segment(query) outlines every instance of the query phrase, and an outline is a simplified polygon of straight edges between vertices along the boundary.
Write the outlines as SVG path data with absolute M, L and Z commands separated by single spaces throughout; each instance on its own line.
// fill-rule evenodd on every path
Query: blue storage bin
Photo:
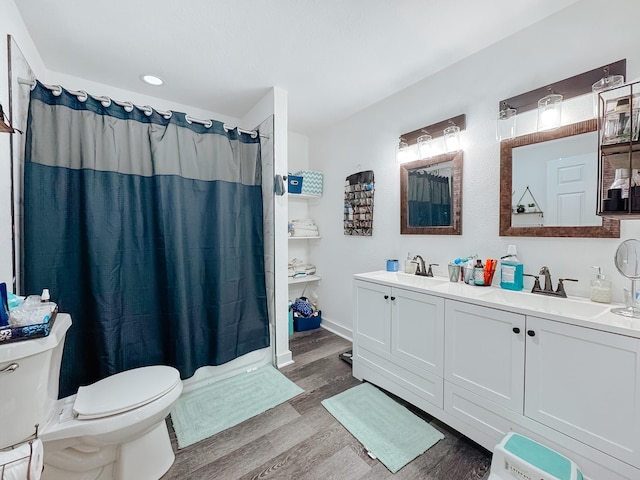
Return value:
M 310 330 L 319 328 L 321 321 L 321 310 L 309 317 L 297 316 L 297 312 L 294 312 L 294 329 L 298 332 Z
M 288 175 L 287 179 L 288 183 L 288 192 L 294 194 L 298 194 L 302 193 L 303 176 Z

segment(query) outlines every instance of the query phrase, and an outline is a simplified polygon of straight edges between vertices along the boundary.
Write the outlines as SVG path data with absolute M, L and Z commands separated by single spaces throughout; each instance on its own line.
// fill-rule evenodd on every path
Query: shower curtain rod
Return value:
M 114 100 L 107 96 L 97 96 L 91 95 L 95 99 L 101 102 L 104 107 L 110 106 L 112 102 L 124 108 L 125 111 L 130 112 L 136 107 L 141 110 L 145 115 L 150 116 L 153 112 L 153 108 L 147 105 L 143 106 L 134 105 L 132 102 L 126 101 L 125 102 Z M 194 123 L 201 124 L 209 129 L 213 124 L 213 120 L 204 120 L 195 118 L 185 114 L 185 119 L 189 124 Z M 73 90 L 66 90 L 77 97 L 79 101 L 83 102 L 87 100 L 89 95 L 86 91 L 81 90 L 77 91 Z M 261 134 L 254 130 L 247 130 L 235 127 L 238 132 L 248 134 L 254 138 L 259 135 L 262 138 L 268 139 L 270 136 Z M 42 83 L 43 86 L 52 91 L 55 96 L 59 96 L 62 92 L 63 88 L 59 85 L 50 85 Z M 36 81 L 19 78 L 18 83 L 29 86 L 31 89 L 35 88 Z M 163 111 L 156 109 L 157 112 L 166 119 L 170 119 L 173 113 L 172 111 Z M 223 123 L 223 127 L 227 132 L 235 129 Z

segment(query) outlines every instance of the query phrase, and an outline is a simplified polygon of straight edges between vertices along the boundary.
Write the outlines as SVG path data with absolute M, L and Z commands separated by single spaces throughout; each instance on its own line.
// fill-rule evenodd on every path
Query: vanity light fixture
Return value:
M 410 152 L 409 146 L 401 136 L 399 142 L 396 148 L 396 162 L 399 164 L 406 163 L 412 160 Z
M 457 151 L 461 149 L 460 136 L 460 129 L 453 121 L 449 120 L 450 126 L 449 126 L 443 130 L 443 134 L 445 145 L 445 152 L 449 153 Z
M 545 131 L 554 129 L 559 127 L 561 123 L 561 117 L 563 96 L 555 93 L 549 88 L 549 94 L 538 101 L 537 131 Z
M 594 87 L 601 83 L 611 85 L 626 76 L 626 58 L 605 65 L 527 92 L 499 101 L 498 106 L 498 124 L 502 121 L 501 115 L 507 116 L 508 112 L 502 113 L 506 108 L 515 109 L 514 115 L 519 115 L 537 109 L 538 117 L 537 131 L 550 130 L 560 126 L 562 103 L 576 97 L 592 94 Z M 498 126 L 496 135 L 500 141 L 501 137 L 499 130 L 503 126 Z M 596 103 L 594 109 L 598 107 Z
M 516 122 L 517 110 L 505 102 L 504 101 L 498 115 L 496 125 L 496 139 L 499 141 L 515 138 L 516 134 Z
M 427 159 L 432 157 L 432 141 L 433 139 L 429 132 L 425 130 L 422 131 L 425 133 L 417 138 L 417 145 L 420 159 Z
M 396 148 L 396 162 L 399 164 L 424 159 L 432 158 L 443 153 L 443 148 L 447 153 L 461 150 L 460 137 L 460 132 L 466 129 L 466 115 L 462 114 L 433 124 L 425 126 L 416 130 L 401 134 L 398 145 Z M 444 142 L 435 140 L 443 136 Z
M 0 103 L 0 133 L 15 133 L 15 130 L 6 119 L 6 117 L 3 111 L 2 106 Z
M 604 77 L 599 80 L 592 85 L 594 117 L 598 117 L 599 100 L 598 102 L 599 94 L 605 91 L 622 86 L 624 83 L 624 75 L 613 75 L 611 74 L 608 66 L 604 68 Z
M 140 76 L 141 81 L 149 85 L 156 86 L 160 86 L 164 84 L 164 81 L 159 77 L 155 75 L 149 74 L 144 74 Z

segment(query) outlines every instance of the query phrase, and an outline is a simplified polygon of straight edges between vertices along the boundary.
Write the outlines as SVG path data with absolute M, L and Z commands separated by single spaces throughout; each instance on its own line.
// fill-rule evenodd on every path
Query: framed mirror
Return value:
M 597 119 L 590 119 L 550 131 L 533 133 L 500 142 L 500 236 L 587 237 L 620 238 L 620 228 L 618 220 L 596 216 L 598 156 Z
M 461 235 L 462 171 L 463 151 L 458 151 L 453 153 L 442 154 L 432 158 L 403 164 L 400 167 L 401 234 L 446 235 Z

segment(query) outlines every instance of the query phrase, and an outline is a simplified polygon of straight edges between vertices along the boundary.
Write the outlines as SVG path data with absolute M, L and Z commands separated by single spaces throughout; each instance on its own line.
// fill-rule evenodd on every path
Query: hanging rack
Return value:
M 138 108 L 147 116 L 151 116 L 154 110 L 150 105 L 139 106 L 127 101 L 112 100 L 109 96 L 97 96 L 91 95 L 83 90 L 66 90 L 71 94 L 76 96 L 80 102 L 85 102 L 90 96 L 101 103 L 105 108 L 111 105 L 112 102 L 119 106 L 123 107 L 126 112 L 131 112 L 134 107 Z M 264 135 L 254 130 L 248 130 L 237 127 L 232 127 L 223 123 L 223 127 L 226 132 L 236 129 L 239 133 L 249 134 L 252 138 L 258 137 L 268 139 L 269 135 Z M 188 124 L 197 123 L 209 128 L 213 125 L 213 121 L 200 119 L 185 114 L 185 120 Z M 50 85 L 42 83 L 44 87 L 52 91 L 53 95 L 57 96 L 61 95 L 63 91 L 63 87 L 59 85 Z M 36 81 L 19 78 L 18 83 L 29 86 L 33 90 L 36 85 Z M 163 111 L 155 109 L 156 112 L 168 120 L 173 115 L 173 111 Z

